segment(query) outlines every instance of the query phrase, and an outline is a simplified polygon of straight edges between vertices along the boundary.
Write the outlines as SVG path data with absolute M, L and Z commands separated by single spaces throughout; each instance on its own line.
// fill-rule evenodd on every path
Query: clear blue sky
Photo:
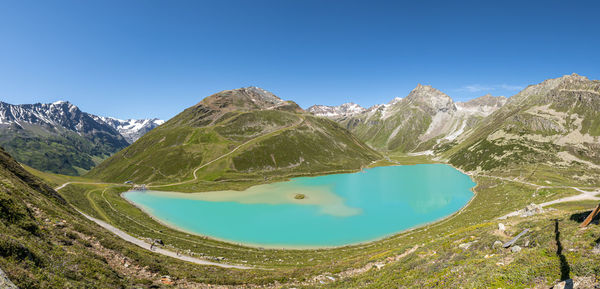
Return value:
M 322 0 L 167 1 L 59 1 L 0 0 L 0 100 L 14 104 L 68 100 L 91 113 L 122 118 L 158 117 L 167 119 L 211 94 L 222 90 L 254 85 L 270 90 L 284 99 L 294 100 L 305 108 L 313 104 L 335 105 L 350 101 L 366 106 L 387 102 L 395 96 L 405 97 L 418 83 L 432 85 L 458 100 L 465 100 L 488 93 L 511 96 L 524 86 L 574 72 L 596 79 L 600 78 L 600 1 L 334 1 Z

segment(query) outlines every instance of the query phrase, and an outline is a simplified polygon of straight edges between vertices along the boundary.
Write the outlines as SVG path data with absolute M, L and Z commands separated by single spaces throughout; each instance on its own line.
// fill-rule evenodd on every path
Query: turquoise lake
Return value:
M 472 189 L 475 185 L 471 178 L 450 166 L 442 164 L 421 164 L 419 165 L 378 167 L 364 170 L 356 173 L 294 178 L 289 181 L 255 186 L 243 191 L 226 191 L 202 193 L 184 193 L 149 191 L 132 191 L 124 193 L 124 197 L 163 223 L 185 231 L 231 242 L 264 247 L 287 248 L 331 247 L 371 241 L 417 226 L 441 219 L 461 209 L 474 196 Z M 293 198 L 298 194 L 306 195 L 305 200 Z

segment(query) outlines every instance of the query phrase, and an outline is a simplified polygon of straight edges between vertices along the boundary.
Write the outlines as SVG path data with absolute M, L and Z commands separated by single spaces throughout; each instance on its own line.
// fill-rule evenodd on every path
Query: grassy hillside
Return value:
M 315 117 L 304 113 L 295 103 L 282 101 L 277 98 L 269 99 L 259 91 L 241 89 L 222 92 L 207 98 L 197 105 L 187 109 L 164 124 L 145 135 L 133 144 L 110 158 L 91 171 L 87 176 L 107 181 L 118 182 L 132 180 L 138 183 L 169 183 L 193 180 L 195 171 L 198 180 L 211 181 L 242 178 L 269 178 L 289 174 L 308 174 L 342 170 L 358 169 L 380 158 L 380 155 L 362 143 L 350 133 L 332 121 Z
M 6 153 L 0 148 L 0 233 L 0 267 L 16 285 L 22 288 L 72 288 L 95 287 L 113 288 L 136 284 L 152 284 L 142 280 L 136 281 L 136 274 L 129 275 L 112 267 L 108 255 L 113 254 L 114 258 L 124 257 L 121 253 L 113 250 L 124 245 L 121 241 L 100 230 L 94 225 L 85 220 L 59 195 L 44 183 L 26 171 Z M 157 260 L 146 257 L 145 264 L 134 261 L 136 269 L 148 265 Z M 133 249 L 125 244 L 125 248 Z M 156 275 L 150 272 L 149 276 Z
M 69 175 L 79 175 L 85 173 L 106 158 L 120 149 L 126 146 L 125 142 L 116 144 L 109 142 L 105 139 L 89 139 L 81 136 L 74 132 L 66 131 L 59 133 L 47 133 L 39 131 L 34 131 L 18 129 L 10 129 L 4 128 L 0 130 L 0 144 L 12 155 L 21 162 L 37 169 L 44 171 Z
M 594 181 L 585 176 L 600 172 L 600 133 L 600 81 L 592 81 L 578 75 L 570 75 L 559 78 L 548 80 L 540 84 L 531 86 L 511 98 L 506 105 L 487 118 L 464 140 L 459 140 L 454 147 L 447 147 L 443 155 L 448 158 L 450 163 L 469 171 L 505 171 L 510 168 L 531 165 L 559 168 L 582 167 L 583 171 L 575 173 L 572 177 L 584 184 Z

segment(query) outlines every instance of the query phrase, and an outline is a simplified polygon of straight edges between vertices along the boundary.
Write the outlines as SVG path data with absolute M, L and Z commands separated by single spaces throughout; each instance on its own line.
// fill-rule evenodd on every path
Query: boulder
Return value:
M 573 280 L 572 279 L 569 279 L 559 282 L 552 287 L 554 289 L 567 289 L 574 288 Z
M 504 224 L 502 223 L 498 223 L 498 230 L 502 232 L 504 232 L 506 229 Z
M 493 249 L 502 247 L 503 243 L 500 241 L 498 240 L 494 242 L 492 246 Z
M 511 252 L 516 253 L 520 252 L 523 249 L 520 246 L 516 245 L 517 246 L 512 246 L 511 248 Z
M 542 206 L 532 203 L 531 204 L 527 206 L 523 209 L 519 211 L 521 217 L 529 217 L 544 212 L 544 210 L 542 207 Z
M 470 242 L 459 244 L 458 247 L 464 250 L 468 250 L 471 246 L 472 244 L 476 242 L 477 241 L 472 241 L 474 242 Z

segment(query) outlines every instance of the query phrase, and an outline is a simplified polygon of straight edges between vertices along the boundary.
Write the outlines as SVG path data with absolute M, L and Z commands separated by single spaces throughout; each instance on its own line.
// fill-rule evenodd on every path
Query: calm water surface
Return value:
M 448 165 L 438 164 L 421 164 L 423 165 L 379 167 L 365 170 L 357 173 L 295 178 L 287 182 L 255 186 L 243 192 L 227 191 L 194 194 L 148 191 L 127 191 L 123 196 L 162 222 L 186 231 L 238 243 L 269 247 L 330 247 L 370 241 L 448 216 L 463 207 L 473 196 L 471 189 L 475 184 L 469 177 Z M 294 196 L 299 193 L 306 195 L 307 199 L 295 200 Z

